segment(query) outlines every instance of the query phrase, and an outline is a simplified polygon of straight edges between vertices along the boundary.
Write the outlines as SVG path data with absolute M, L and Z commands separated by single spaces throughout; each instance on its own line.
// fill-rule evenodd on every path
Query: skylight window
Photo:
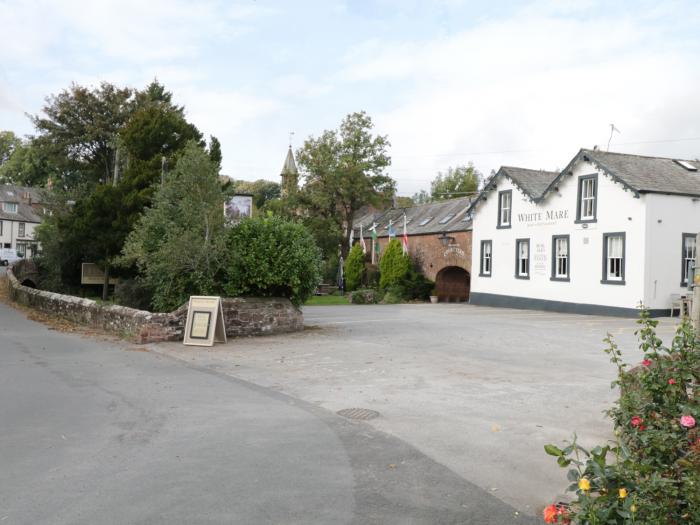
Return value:
M 423 226 L 427 225 L 430 221 L 432 221 L 434 217 L 428 217 L 424 219 L 419 223 L 419 226 Z
M 687 161 L 682 160 L 674 159 L 674 163 L 675 162 L 684 168 L 689 171 L 698 171 L 698 168 L 689 162 Z
M 449 214 L 439 221 L 439 224 L 445 224 L 451 220 L 455 215 L 456 214 Z

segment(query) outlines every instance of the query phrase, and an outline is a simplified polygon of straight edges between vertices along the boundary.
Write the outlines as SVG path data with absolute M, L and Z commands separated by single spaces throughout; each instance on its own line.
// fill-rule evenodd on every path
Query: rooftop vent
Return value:
M 698 168 L 694 165 L 687 161 L 682 160 L 674 159 L 674 163 L 675 161 L 676 163 L 684 168 L 689 171 L 698 171 Z

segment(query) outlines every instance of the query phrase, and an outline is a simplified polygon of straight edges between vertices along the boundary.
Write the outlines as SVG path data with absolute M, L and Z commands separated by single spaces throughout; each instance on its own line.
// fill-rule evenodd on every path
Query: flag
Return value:
M 363 235 L 363 228 L 361 224 L 360 226 L 360 243 L 362 250 L 363 254 L 365 254 L 366 256 L 367 250 L 367 249 L 365 241 Z
M 404 254 L 408 254 L 408 245 L 407 224 L 407 219 L 405 214 L 404 213 L 403 220 L 403 231 L 402 244 L 403 252 Z
M 377 237 L 376 228 L 377 224 L 375 223 L 374 222 L 371 228 L 372 248 L 372 264 L 376 263 L 375 262 L 375 254 L 378 255 L 379 253 L 379 245 Z
M 344 260 L 342 256 L 340 256 L 337 277 L 337 285 L 342 294 L 343 291 L 344 293 Z
M 349 240 L 349 249 L 352 249 L 353 244 L 354 240 L 354 229 L 352 226 L 351 229 Z
M 391 219 L 389 222 L 388 231 L 389 239 L 395 238 L 396 236 L 396 232 L 393 227 L 393 222 Z

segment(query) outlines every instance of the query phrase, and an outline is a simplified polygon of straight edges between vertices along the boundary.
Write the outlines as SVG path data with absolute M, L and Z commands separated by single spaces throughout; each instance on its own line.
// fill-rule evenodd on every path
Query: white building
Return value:
M 689 265 L 695 256 L 695 236 L 700 228 L 700 162 L 623 154 L 582 149 L 561 173 L 502 167 L 469 210 L 473 214 L 472 283 L 470 302 L 474 304 L 610 315 L 638 315 L 637 307 L 641 302 L 655 315 L 668 315 L 673 295 L 686 293 Z
M 15 249 L 20 257 L 30 257 L 36 254 L 39 247 L 34 235 L 35 227 L 40 224 L 42 211 L 40 189 L 10 185 L 0 185 L 0 248 L 9 249 Z

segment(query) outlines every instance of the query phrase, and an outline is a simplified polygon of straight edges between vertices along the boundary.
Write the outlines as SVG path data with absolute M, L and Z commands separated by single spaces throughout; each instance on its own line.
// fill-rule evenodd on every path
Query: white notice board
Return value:
M 223 311 L 221 298 L 217 296 L 191 296 L 189 302 L 183 342 L 185 345 L 206 346 L 213 346 L 214 342 L 226 343 L 226 333 L 223 315 Z

